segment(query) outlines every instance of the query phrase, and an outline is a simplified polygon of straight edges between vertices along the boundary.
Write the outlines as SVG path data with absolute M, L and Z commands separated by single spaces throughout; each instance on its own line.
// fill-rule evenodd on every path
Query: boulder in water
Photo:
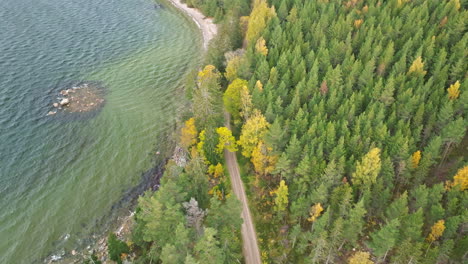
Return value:
M 63 106 L 68 105 L 70 102 L 68 98 L 65 98 L 60 101 L 60 105 Z
M 59 107 L 59 103 L 53 103 L 53 107 L 58 108 Z

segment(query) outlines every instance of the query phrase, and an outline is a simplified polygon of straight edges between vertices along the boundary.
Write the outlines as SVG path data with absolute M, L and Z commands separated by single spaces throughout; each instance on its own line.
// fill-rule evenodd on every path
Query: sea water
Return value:
M 102 223 L 107 221 L 113 207 L 131 187 L 140 183 L 142 173 L 156 165 L 153 158 L 159 146 L 164 143 L 166 134 L 174 129 L 174 122 L 182 103 L 180 90 L 187 72 L 195 68 L 200 58 L 201 37 L 194 24 L 172 8 L 158 8 L 153 0 L 1 0 L 0 5 L 0 263 L 35 263 L 56 252 L 67 251 L 81 244 L 87 237 L 102 231 Z M 68 88 L 72 83 L 83 82 L 98 82 L 105 90 L 105 103 L 99 111 L 84 118 L 77 118 L 63 113 L 47 116 L 60 90 Z

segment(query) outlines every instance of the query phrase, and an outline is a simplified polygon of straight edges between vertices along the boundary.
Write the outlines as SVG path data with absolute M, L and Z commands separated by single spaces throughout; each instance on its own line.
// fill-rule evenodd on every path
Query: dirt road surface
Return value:
M 239 166 L 238 166 L 236 154 L 225 150 L 224 155 L 225 155 L 226 165 L 228 169 L 230 176 L 233 191 L 242 204 L 242 213 L 243 223 L 241 229 L 242 238 L 243 242 L 243 252 L 246 264 L 261 264 L 260 252 L 259 249 L 254 225 L 252 219 L 248 204 L 248 201 L 245 192 L 242 180 L 241 181 Z M 230 130 L 230 116 L 227 114 L 225 114 L 226 125 Z

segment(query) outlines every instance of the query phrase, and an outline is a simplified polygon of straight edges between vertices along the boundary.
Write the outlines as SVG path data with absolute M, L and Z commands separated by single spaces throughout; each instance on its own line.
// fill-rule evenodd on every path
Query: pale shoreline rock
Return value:
M 62 106 L 68 105 L 70 102 L 71 101 L 67 98 L 65 98 L 61 100 L 59 104 Z
M 207 51 L 210 40 L 214 38 L 217 33 L 218 29 L 216 24 L 214 23 L 212 18 L 208 18 L 204 15 L 197 9 L 188 7 L 188 4 L 183 3 L 179 0 L 169 0 L 175 7 L 181 10 L 187 14 L 192 19 L 202 32 L 203 40 L 203 47 Z

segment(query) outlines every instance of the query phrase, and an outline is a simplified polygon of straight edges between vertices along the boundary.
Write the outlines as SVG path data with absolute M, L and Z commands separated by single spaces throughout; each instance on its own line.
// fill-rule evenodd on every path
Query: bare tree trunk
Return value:
M 426 257 L 431 246 L 433 242 L 431 242 L 426 251 L 425 255 L 424 256 Z
M 446 158 L 446 156 L 447 156 L 453 142 L 448 142 L 445 149 L 441 160 L 439 164 L 439 168 L 441 167 Z
M 383 261 L 385 261 L 387 255 L 389 250 L 387 250 L 384 256 Z
M 339 247 L 337 251 L 340 251 L 344 245 L 345 243 L 345 241 L 343 241 L 341 245 Z

